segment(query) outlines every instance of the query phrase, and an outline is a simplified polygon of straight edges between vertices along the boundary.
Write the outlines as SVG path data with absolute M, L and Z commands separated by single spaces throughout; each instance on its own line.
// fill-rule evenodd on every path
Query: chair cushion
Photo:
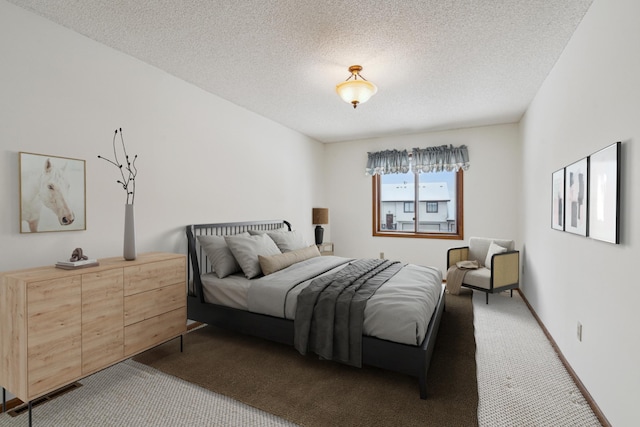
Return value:
M 469 260 L 477 260 L 481 265 L 485 265 L 488 251 L 491 244 L 493 242 L 502 247 L 507 248 L 508 251 L 514 250 L 515 245 L 513 240 L 489 238 L 471 237 L 469 240 Z
M 468 270 L 465 275 L 463 281 L 463 285 L 469 285 L 477 287 L 484 289 L 490 289 L 491 277 L 491 271 L 487 268 L 482 267 L 475 270 Z

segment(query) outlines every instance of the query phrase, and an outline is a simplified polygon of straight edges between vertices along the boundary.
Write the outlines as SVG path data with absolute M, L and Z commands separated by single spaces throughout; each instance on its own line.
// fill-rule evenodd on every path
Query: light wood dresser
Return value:
M 73 270 L 63 270 L 52 266 L 0 273 L 0 385 L 25 402 L 30 402 L 39 397 L 166 341 L 181 336 L 186 330 L 186 259 L 184 255 L 164 253 L 146 253 L 138 256 L 136 260 L 126 262 L 122 257 L 99 259 L 99 266 Z

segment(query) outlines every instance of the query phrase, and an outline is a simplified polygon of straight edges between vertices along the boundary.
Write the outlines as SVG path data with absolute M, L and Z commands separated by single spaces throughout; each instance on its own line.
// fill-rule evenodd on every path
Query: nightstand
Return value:
M 326 255 L 333 255 L 334 251 L 334 247 L 333 243 L 329 242 L 324 242 L 316 246 L 320 249 L 319 250 L 321 255 L 325 256 Z

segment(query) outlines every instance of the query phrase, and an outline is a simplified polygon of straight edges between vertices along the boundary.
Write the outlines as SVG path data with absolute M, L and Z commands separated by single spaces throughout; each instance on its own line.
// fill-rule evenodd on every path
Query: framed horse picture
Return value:
M 20 233 L 50 232 L 55 231 L 74 231 L 86 229 L 86 165 L 84 160 L 47 155 L 19 152 L 20 190 Z

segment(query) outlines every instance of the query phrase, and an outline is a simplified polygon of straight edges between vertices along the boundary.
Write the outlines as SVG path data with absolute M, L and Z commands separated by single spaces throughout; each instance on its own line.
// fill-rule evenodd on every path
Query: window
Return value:
M 403 211 L 406 213 L 413 213 L 414 211 L 414 202 L 412 201 L 410 202 L 404 202 L 404 207 Z
M 448 239 L 463 239 L 463 173 L 462 169 L 457 172 L 453 171 L 434 172 L 415 174 L 413 172 L 377 175 L 372 176 L 373 196 L 373 236 L 406 237 Z

